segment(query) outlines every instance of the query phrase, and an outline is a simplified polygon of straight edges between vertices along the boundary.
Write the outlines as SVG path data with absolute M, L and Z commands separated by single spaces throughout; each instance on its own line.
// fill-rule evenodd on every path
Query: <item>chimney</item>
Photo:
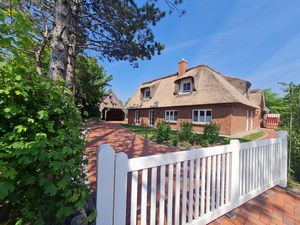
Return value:
M 183 60 L 179 61 L 178 66 L 178 77 L 180 77 L 187 71 L 188 67 L 188 63 L 185 59 L 181 59 Z

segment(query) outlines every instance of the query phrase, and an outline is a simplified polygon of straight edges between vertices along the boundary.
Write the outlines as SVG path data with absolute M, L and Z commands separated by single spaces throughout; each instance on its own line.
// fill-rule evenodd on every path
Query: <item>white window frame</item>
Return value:
M 168 122 L 177 123 L 178 117 L 178 110 L 165 110 L 165 121 Z M 175 112 L 177 112 L 177 117 L 175 121 L 175 118 Z M 174 118 L 171 118 L 171 111 L 172 113 L 172 117 Z M 167 116 L 167 112 L 168 114 L 168 119 Z
M 137 109 L 134 113 L 134 124 L 136 125 L 140 125 L 140 111 L 138 110 Z
M 191 78 L 187 78 L 180 81 L 180 89 L 179 94 L 190 94 L 192 91 L 192 80 Z M 184 90 L 184 85 L 189 83 L 190 85 L 190 89 L 188 90 Z
M 143 99 L 146 100 L 150 99 L 151 95 L 150 90 L 150 88 L 145 88 L 143 92 Z M 147 98 L 146 96 L 146 92 L 149 92 L 149 96 Z
M 185 81 L 182 85 L 182 93 L 187 93 L 191 92 L 191 87 L 192 85 L 190 81 L 186 82 Z M 184 86 L 187 84 L 189 84 L 189 89 L 185 90 Z
M 212 113 L 212 109 L 195 109 L 193 110 L 192 111 L 192 123 L 197 124 L 208 124 L 212 122 L 213 118 Z M 200 122 L 200 111 L 204 111 L 204 122 Z M 198 113 L 198 121 L 194 121 L 194 112 L 197 111 Z M 211 120 L 209 121 L 207 121 L 207 112 L 210 111 L 211 113 Z

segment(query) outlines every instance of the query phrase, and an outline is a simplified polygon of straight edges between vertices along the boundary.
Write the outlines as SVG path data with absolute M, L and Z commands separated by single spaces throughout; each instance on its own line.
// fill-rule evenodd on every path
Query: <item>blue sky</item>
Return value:
M 186 14 L 180 18 L 176 13 L 164 18 L 153 30 L 157 40 L 165 44 L 166 48 L 160 56 L 155 56 L 149 61 L 139 61 L 139 68 L 134 68 L 127 62 L 99 62 L 104 66 L 108 73 L 114 75 L 111 84 L 113 90 L 122 101 L 131 97 L 142 82 L 173 73 L 177 71 L 177 62 L 184 57 L 189 63 L 189 67 L 201 64 L 205 64 L 210 66 L 224 74 L 249 80 L 252 84 L 252 88 L 271 88 L 280 93 L 281 89 L 278 82 L 291 82 L 300 83 L 300 0 L 185 0 L 180 7 L 186 10 Z

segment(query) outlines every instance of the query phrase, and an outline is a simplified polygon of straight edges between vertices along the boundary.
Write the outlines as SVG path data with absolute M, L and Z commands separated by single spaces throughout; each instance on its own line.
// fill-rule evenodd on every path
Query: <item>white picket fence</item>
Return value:
M 207 224 L 212 221 L 276 185 L 286 187 L 287 179 L 287 133 L 280 131 L 278 138 L 242 143 L 237 140 L 233 140 L 227 145 L 142 157 L 129 159 L 125 153 L 117 153 L 108 145 L 102 145 L 98 150 L 97 181 L 97 225 L 123 225 L 127 224 L 134 225 L 139 224 L 144 225 L 148 224 L 153 225 Z

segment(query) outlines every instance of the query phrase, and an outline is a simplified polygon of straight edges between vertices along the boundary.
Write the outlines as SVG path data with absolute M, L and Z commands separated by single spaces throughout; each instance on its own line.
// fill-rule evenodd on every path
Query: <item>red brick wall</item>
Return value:
M 255 109 L 243 106 L 244 105 L 235 105 L 233 108 L 232 118 L 231 133 L 232 134 L 236 134 L 242 132 L 246 132 L 247 130 L 247 109 L 248 111 L 248 129 L 250 129 L 251 127 L 251 112 L 252 110 L 252 130 L 254 130 L 260 127 L 260 120 L 261 122 L 260 115 L 261 111 L 259 109 Z
M 153 108 L 150 110 L 154 110 L 155 126 L 161 121 L 164 121 L 165 114 L 165 110 L 178 110 L 178 118 L 177 123 L 170 123 L 172 129 L 180 129 L 180 123 L 184 121 L 192 122 L 192 109 L 212 109 L 212 122 L 220 125 L 221 131 L 220 129 L 221 134 L 230 135 L 235 134 L 246 131 L 247 111 L 248 109 L 249 113 L 250 118 L 250 111 L 253 110 L 253 129 L 260 127 L 260 110 L 258 109 L 255 110 L 251 108 L 238 104 L 218 104 L 220 105 L 191 106 L 179 107 Z M 138 109 L 140 112 L 140 121 L 142 126 L 148 126 L 149 122 L 148 115 L 149 117 L 149 109 Z M 128 123 L 133 125 L 134 121 L 134 113 L 136 110 L 132 109 L 128 109 Z M 197 131 L 202 132 L 204 128 L 204 125 L 197 124 L 193 124 L 193 130 Z M 249 128 L 250 126 L 250 119 L 249 121 Z

